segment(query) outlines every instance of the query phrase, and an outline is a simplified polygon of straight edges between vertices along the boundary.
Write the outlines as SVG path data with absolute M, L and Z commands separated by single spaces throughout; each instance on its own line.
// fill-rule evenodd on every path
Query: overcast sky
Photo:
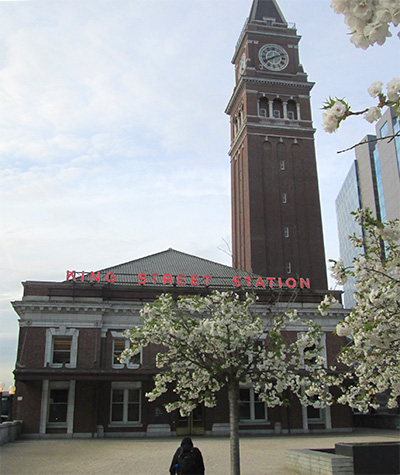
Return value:
M 250 0 L 34 0 L 30 1 L 0 1 L 0 124 L 1 286 L 0 328 L 1 364 L 0 379 L 10 386 L 15 362 L 18 331 L 17 316 L 9 303 L 22 297 L 22 282 L 28 280 L 64 280 L 66 270 L 97 270 L 171 248 L 230 265 L 225 242 L 230 243 L 230 169 L 228 153 L 230 138 L 229 118 L 224 112 L 234 86 L 234 69 L 231 63 L 235 45 L 250 9 Z M 374 127 L 361 119 L 349 120 L 338 133 L 329 136 L 321 128 L 321 103 L 330 95 L 346 97 L 355 109 L 374 104 L 365 91 L 377 79 L 387 82 L 399 73 L 399 41 L 395 36 L 384 46 L 362 51 L 350 44 L 343 18 L 329 8 L 330 0 L 279 0 L 287 21 L 296 23 L 300 36 L 300 57 L 310 80 L 316 83 L 312 93 L 312 101 L 327 259 L 339 257 L 334 201 L 354 157 L 354 152 L 338 155 L 336 151 L 349 147 L 369 133 L 374 133 Z

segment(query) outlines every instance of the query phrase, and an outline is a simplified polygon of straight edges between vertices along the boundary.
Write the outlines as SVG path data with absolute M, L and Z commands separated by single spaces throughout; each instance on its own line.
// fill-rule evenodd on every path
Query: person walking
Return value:
M 180 447 L 175 451 L 170 468 L 170 475 L 204 475 L 205 469 L 202 455 L 200 450 L 192 445 L 193 443 L 190 437 L 185 437 L 182 441 Z

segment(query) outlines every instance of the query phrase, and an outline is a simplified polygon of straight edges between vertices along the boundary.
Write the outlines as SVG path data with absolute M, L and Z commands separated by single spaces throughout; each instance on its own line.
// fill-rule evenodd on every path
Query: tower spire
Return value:
M 253 0 L 253 2 L 250 13 L 249 20 L 251 22 L 258 21 L 273 20 L 277 23 L 281 23 L 286 24 L 286 20 L 277 3 L 276 0 Z

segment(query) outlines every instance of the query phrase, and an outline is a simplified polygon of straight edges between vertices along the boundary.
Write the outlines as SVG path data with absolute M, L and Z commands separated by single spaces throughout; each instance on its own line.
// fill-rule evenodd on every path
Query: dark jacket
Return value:
M 181 445 L 176 451 L 173 458 L 170 468 L 170 474 L 174 475 L 175 474 L 180 475 L 184 473 L 179 470 L 179 456 L 184 452 L 190 452 L 194 460 L 194 468 L 190 474 L 184 474 L 187 475 L 204 475 L 205 469 L 202 455 L 199 449 L 193 446 L 192 440 L 188 436 L 182 440 Z

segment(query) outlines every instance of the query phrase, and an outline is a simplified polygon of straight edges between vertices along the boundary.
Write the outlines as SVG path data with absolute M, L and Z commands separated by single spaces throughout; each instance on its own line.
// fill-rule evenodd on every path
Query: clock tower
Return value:
M 233 267 L 265 276 L 310 278 L 312 289 L 327 289 L 326 269 L 314 142 L 314 130 L 311 117 L 310 92 L 313 86 L 300 64 L 298 47 L 300 39 L 294 25 L 287 23 L 275 0 L 253 0 L 249 17 L 238 40 L 232 62 L 235 66 L 236 85 L 226 110 L 231 119 L 231 144 L 229 154 L 231 158 Z

